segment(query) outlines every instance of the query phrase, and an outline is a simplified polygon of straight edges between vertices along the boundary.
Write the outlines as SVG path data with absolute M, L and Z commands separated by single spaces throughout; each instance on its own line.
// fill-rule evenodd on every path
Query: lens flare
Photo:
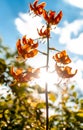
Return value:
M 51 72 L 47 72 L 46 69 L 41 69 L 40 72 L 39 76 L 40 78 L 38 80 L 38 84 L 43 87 L 45 87 L 46 82 L 48 85 L 48 86 L 52 87 L 57 81 L 57 75 L 54 71 L 53 73 Z

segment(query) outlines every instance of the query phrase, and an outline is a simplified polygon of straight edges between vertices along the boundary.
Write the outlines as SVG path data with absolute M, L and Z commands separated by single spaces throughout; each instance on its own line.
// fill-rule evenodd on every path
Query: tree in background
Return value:
M 0 53 L 5 52 L 3 57 L 1 54 L 0 65 L 0 84 L 9 87 L 9 89 L 7 92 L 6 96 L 1 95 L 0 100 L 0 129 L 3 130 L 12 130 L 10 129 L 16 130 L 20 129 L 21 130 L 55 130 L 79 130 L 83 129 L 83 100 L 78 98 L 76 91 L 74 89 L 74 85 L 71 85 L 71 84 L 68 79 L 73 77 L 77 72 L 77 70 L 76 69 L 74 73 L 72 73 L 72 69 L 68 64 L 72 62 L 65 49 L 61 51 L 57 49 L 55 48 L 57 47 L 51 47 L 50 44 L 51 33 L 52 29 L 56 29 L 56 25 L 58 25 L 61 20 L 63 15 L 62 11 L 60 11 L 57 15 L 55 11 L 49 10 L 51 11 L 46 11 L 45 9 L 46 3 L 44 2 L 38 4 L 38 0 L 35 0 L 33 4 L 30 4 L 30 12 L 31 16 L 34 15 L 34 17 L 38 16 L 43 18 L 45 22 L 41 29 L 37 29 L 39 37 L 38 39 L 27 38 L 26 34 L 22 39 L 18 39 L 16 43 L 16 45 L 17 51 L 11 54 L 8 47 L 4 47 L 1 43 L 0 46 Z M 52 74 L 57 73 L 58 77 L 59 77 L 59 81 L 55 82 L 55 86 L 54 87 L 58 90 L 56 91 L 52 91 L 54 90 L 49 91 L 48 88 L 49 83 L 48 81 L 49 79 L 45 80 L 45 88 L 43 88 L 39 85 L 36 83 L 33 85 L 30 84 L 37 79 L 41 78 L 41 70 L 44 70 L 43 77 L 45 73 L 49 76 L 51 73 L 51 78 L 55 78 L 57 77 L 52 77 Z M 46 57 L 46 65 L 44 66 L 40 66 L 39 68 L 35 68 L 28 65 L 27 65 L 26 61 L 30 58 L 36 57 L 35 56 L 39 53 L 40 53 Z M 54 54 L 52 58 L 55 62 L 53 71 L 50 71 L 50 51 L 54 51 Z M 46 52 L 42 52 L 42 51 L 38 49 L 39 44 L 44 44 L 44 40 L 46 42 L 45 47 L 46 45 Z M 42 97 L 45 93 L 45 102 Z M 50 115 L 49 112 L 53 112 Z M 13 58 L 11 57 L 16 57 L 17 58 Z

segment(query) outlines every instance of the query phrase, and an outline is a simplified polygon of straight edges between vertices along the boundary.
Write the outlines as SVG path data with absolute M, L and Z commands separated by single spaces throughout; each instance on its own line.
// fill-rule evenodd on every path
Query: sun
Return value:
M 37 81 L 40 86 L 45 87 L 46 82 L 48 85 L 48 86 L 52 87 L 57 81 L 57 75 L 54 71 L 53 73 L 51 72 L 47 72 L 45 68 L 42 68 L 40 71 L 39 77 L 41 78 L 37 78 L 39 79 Z

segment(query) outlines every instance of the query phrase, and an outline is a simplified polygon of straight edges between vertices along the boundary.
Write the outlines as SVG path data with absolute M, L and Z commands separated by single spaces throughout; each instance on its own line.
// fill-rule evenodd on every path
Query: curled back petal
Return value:
M 46 10 L 43 10 L 43 17 L 48 23 L 49 21 L 49 19 L 48 14 Z
M 28 39 L 27 40 L 27 44 L 32 45 L 34 44 L 34 40 L 30 38 Z
M 64 64 L 68 64 L 71 63 L 71 60 L 67 54 L 65 50 L 64 50 L 60 52 L 55 54 L 53 57 L 53 58 L 56 62 Z
M 43 16 L 46 21 L 49 25 L 57 25 L 60 21 L 61 20 L 63 15 L 62 11 L 60 11 L 56 16 L 56 12 L 51 10 L 48 12 L 45 10 L 43 10 Z
M 39 30 L 37 29 L 39 36 L 41 36 L 43 38 L 49 38 L 50 36 L 50 28 L 46 28 L 43 32 L 43 27 Z
M 39 50 L 35 49 L 31 51 L 25 55 L 25 58 L 35 57 L 33 56 L 37 55 L 38 51 Z
M 37 4 L 39 0 L 35 0 L 33 4 L 33 7 L 36 8 L 37 6 Z
M 50 21 L 52 19 L 53 21 L 56 14 L 56 12 L 51 10 L 49 11 L 49 15 Z
M 18 75 L 22 74 L 23 70 L 24 69 L 20 68 L 16 70 L 16 75 Z
M 24 35 L 22 39 L 22 42 L 24 45 L 28 43 L 27 42 L 26 35 Z
M 77 70 L 74 71 L 76 72 L 72 73 L 72 68 L 68 66 L 64 67 L 65 66 L 59 66 L 56 64 L 55 66 L 57 74 L 61 77 L 64 78 L 72 78 L 75 74 L 76 76 Z
M 47 5 L 45 4 L 47 3 L 43 2 L 39 4 L 38 7 L 38 8 L 42 9 Z
M 38 47 L 38 43 L 36 43 L 32 45 L 32 49 L 34 49 Z
M 18 54 L 21 55 L 22 51 L 21 40 L 19 38 L 18 41 L 16 43 L 16 47 L 18 51 Z
M 14 69 L 13 65 L 10 69 L 10 73 L 11 75 L 15 75 Z
M 16 69 L 16 70 L 15 72 L 13 65 L 10 70 L 10 73 L 13 75 L 18 75 L 22 73 L 23 71 L 23 69 L 22 68 Z
M 16 71 L 12 65 L 10 72 L 12 76 L 13 76 L 16 81 L 21 83 L 24 82 L 28 82 L 35 78 L 39 78 L 39 76 L 38 76 L 40 71 L 39 67 L 38 69 L 35 69 L 31 68 L 31 67 L 26 70 L 26 71 L 21 68 L 17 68 Z
M 30 4 L 30 9 L 37 15 L 41 15 L 43 12 L 43 10 L 46 4 L 47 3 L 43 2 L 39 4 L 38 3 L 39 0 L 35 0 L 33 4 Z
M 31 38 L 27 39 L 26 36 L 27 35 L 23 36 L 22 40 L 19 39 L 16 44 L 18 53 L 17 59 L 19 60 L 19 58 L 23 60 L 24 59 L 30 58 L 35 56 L 38 52 L 37 48 L 38 46 L 38 42 L 34 43 L 36 42 L 32 39 Z
M 53 25 L 54 24 L 55 25 L 59 23 L 62 18 L 63 14 L 62 11 L 60 11 L 55 18 Z

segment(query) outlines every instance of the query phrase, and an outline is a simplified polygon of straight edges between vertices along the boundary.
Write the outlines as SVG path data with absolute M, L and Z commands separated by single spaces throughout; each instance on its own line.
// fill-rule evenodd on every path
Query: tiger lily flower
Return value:
M 63 15 L 62 11 L 60 11 L 56 16 L 56 12 L 51 10 L 48 12 L 45 10 L 43 10 L 43 16 L 46 21 L 49 25 L 57 25 L 60 21 L 61 20 Z
M 38 75 L 40 71 L 38 67 L 38 69 L 28 69 L 25 71 L 21 68 L 19 68 L 15 70 L 16 69 L 12 66 L 10 70 L 11 75 L 12 75 L 17 82 L 22 82 L 20 83 L 24 82 L 28 82 L 32 80 L 34 78 L 39 78 L 39 76 Z
M 71 63 L 71 60 L 67 54 L 68 53 L 64 50 L 54 55 L 53 58 L 57 63 L 67 64 Z
M 72 73 L 72 68 L 68 66 L 63 67 L 65 66 L 60 66 L 56 64 L 55 67 L 57 74 L 62 78 L 71 78 L 75 75 L 76 75 L 77 71 L 76 69 L 74 73 Z
M 16 44 L 17 49 L 18 53 L 18 57 L 19 56 L 25 59 L 28 58 L 35 57 L 33 56 L 37 55 L 38 51 L 36 48 L 38 47 L 38 43 L 35 43 L 33 39 L 29 38 L 28 40 L 25 35 L 22 39 L 23 40 L 19 39 L 18 40 Z
M 39 0 L 35 0 L 33 4 L 30 4 L 30 10 L 34 12 L 34 14 L 39 15 L 41 15 L 43 12 L 43 10 L 46 4 L 47 3 L 43 2 L 39 4 L 38 3 Z
M 41 36 L 43 38 L 49 38 L 50 36 L 50 28 L 46 28 L 43 32 L 43 28 L 42 28 L 39 30 L 37 29 L 39 36 Z

